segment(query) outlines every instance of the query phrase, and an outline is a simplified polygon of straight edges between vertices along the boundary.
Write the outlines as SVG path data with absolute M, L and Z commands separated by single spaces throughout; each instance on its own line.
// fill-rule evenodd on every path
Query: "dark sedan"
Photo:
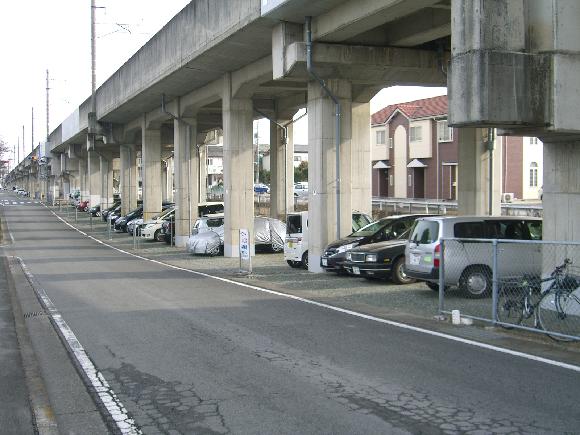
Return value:
M 385 279 L 390 278 L 394 283 L 401 284 L 406 284 L 414 282 L 415 280 L 407 276 L 404 271 L 405 259 L 405 247 L 409 233 L 409 229 L 396 239 L 392 240 L 369 244 L 354 248 L 346 254 L 346 260 L 342 265 L 349 274 L 364 277 L 368 279 L 378 278 Z
M 123 232 L 127 232 L 127 225 L 131 220 L 141 218 L 143 215 L 143 209 L 144 208 L 140 207 L 134 210 L 133 210 L 126 215 L 119 218 L 115 222 L 114 227 L 115 231 Z
M 102 221 L 107 222 L 107 218 L 108 214 L 115 210 L 120 204 L 120 202 L 115 202 L 113 205 L 106 209 L 101 212 Z
M 383 241 L 387 241 L 397 239 L 410 228 L 417 218 L 427 216 L 423 214 L 411 214 L 409 215 L 398 215 L 386 217 L 369 224 L 347 236 L 332 243 L 327 246 L 321 257 L 321 267 L 327 271 L 341 272 L 345 271 L 342 264 L 346 259 L 346 254 L 355 247 Z

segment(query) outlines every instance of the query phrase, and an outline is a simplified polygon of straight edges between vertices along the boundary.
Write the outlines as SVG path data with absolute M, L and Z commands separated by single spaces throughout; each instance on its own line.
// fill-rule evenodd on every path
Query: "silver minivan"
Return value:
M 441 260 L 441 239 L 461 239 L 445 244 L 445 286 L 457 286 L 471 297 L 484 297 L 490 294 L 492 283 L 492 244 L 480 241 L 469 242 L 468 239 L 541 240 L 542 234 L 542 218 L 497 216 L 468 216 L 448 217 L 437 216 L 417 219 L 412 229 L 406 247 L 405 271 L 408 276 L 425 282 L 430 289 L 437 291 L 439 287 L 439 272 Z M 510 243 L 501 243 L 501 259 L 498 263 L 498 271 L 501 277 L 520 275 L 526 273 L 537 273 L 541 268 L 541 250 L 539 246 Z

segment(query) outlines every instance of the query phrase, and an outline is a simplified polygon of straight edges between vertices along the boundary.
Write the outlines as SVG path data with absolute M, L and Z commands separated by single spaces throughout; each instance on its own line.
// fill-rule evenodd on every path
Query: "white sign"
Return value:
M 250 250 L 250 242 L 249 231 L 246 229 L 239 229 L 239 248 L 240 258 L 243 260 L 250 260 L 251 253 Z

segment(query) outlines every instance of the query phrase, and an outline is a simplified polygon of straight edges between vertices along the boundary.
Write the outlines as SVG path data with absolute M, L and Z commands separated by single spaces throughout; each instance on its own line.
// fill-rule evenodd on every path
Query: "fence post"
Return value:
M 79 222 L 78 221 L 78 206 L 75 206 L 75 223 Z
M 442 315 L 444 310 L 444 303 L 445 281 L 444 275 L 445 265 L 445 260 L 444 262 L 445 254 L 445 244 L 446 240 L 442 238 L 441 243 L 440 257 L 439 278 L 439 283 L 438 304 L 439 314 Z
M 498 292 L 498 271 L 497 273 L 498 265 L 498 240 L 493 238 L 492 243 L 492 250 L 493 248 L 492 257 L 492 321 L 495 326 L 497 323 L 497 314 Z
M 133 225 L 133 248 L 135 251 L 136 247 L 136 225 Z

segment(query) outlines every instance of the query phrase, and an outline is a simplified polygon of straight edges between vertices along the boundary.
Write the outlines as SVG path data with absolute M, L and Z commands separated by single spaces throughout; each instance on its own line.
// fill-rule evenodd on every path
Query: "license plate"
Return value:
M 358 275 L 360 275 L 360 271 L 359 267 L 353 267 L 352 272 L 353 270 L 353 274 Z
M 420 264 L 421 256 L 420 254 L 411 254 L 410 259 L 410 264 L 413 265 L 418 265 Z
M 322 266 L 328 266 L 328 262 L 326 258 L 325 260 L 323 257 L 322 262 Z

